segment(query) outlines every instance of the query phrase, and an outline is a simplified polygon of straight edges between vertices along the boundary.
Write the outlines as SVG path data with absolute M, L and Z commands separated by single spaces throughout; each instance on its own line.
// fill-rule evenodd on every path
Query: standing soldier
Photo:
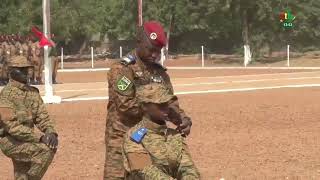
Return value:
M 43 62 L 43 58 L 40 56 L 44 55 L 40 52 L 42 52 L 38 44 L 38 42 L 32 42 L 30 38 L 28 41 L 29 53 L 29 58 L 31 63 L 33 64 L 34 70 L 33 78 L 34 84 L 42 84 L 42 78 Z
M 9 36 L 5 36 L 5 40 L 3 44 L 4 50 L 5 48 L 5 53 L 6 59 L 10 57 L 11 53 L 10 43 Z
M 22 48 L 24 52 L 26 52 L 27 57 L 30 62 L 30 59 L 29 59 L 31 55 L 30 53 L 31 51 L 27 41 L 22 41 L 23 43 L 22 44 Z
M 10 54 L 8 60 L 9 61 L 10 61 L 12 57 L 18 55 L 19 52 L 17 50 L 17 46 L 16 48 L 15 42 L 12 35 L 11 37 L 10 35 L 9 41 L 10 39 L 9 46 L 10 50 Z
M 53 57 L 52 62 L 53 69 L 52 74 L 52 83 L 54 84 L 58 84 L 57 77 L 59 63 L 59 59 L 57 55 Z
M 30 82 L 33 84 L 35 84 L 34 78 L 35 79 L 34 73 L 35 74 L 34 70 L 35 72 L 35 67 L 33 63 L 32 64 L 32 59 L 30 58 L 31 56 L 31 52 L 30 48 L 27 43 L 26 41 L 22 41 L 22 40 L 21 38 L 22 43 L 21 45 L 21 49 L 23 53 L 22 54 L 32 65 L 33 66 L 28 69 L 29 73 L 28 74 L 30 75 L 28 75 L 30 78 Z
M 38 42 L 34 42 L 30 39 L 28 39 L 28 43 L 27 44 L 29 48 L 30 53 L 29 51 L 30 58 L 33 54 L 34 54 L 35 50 L 38 46 Z
M 10 77 L 8 85 L 3 88 L 0 94 L 0 116 L 1 114 L 0 124 L 1 128 L 0 132 L 0 148 L 6 156 L 12 159 L 15 179 L 41 180 L 52 161 L 58 146 L 58 138 L 53 121 L 51 120 L 37 88 L 27 85 L 27 69 L 30 65 L 30 63 L 24 59 L 16 63 L 17 59 L 11 61 L 9 65 Z M 34 132 L 34 125 L 44 134 L 40 136 Z
M 18 59 L 24 59 L 19 61 L 21 61 L 22 62 L 27 61 L 32 65 L 28 67 L 28 82 L 31 82 L 29 83 L 34 84 L 34 66 L 32 62 L 30 61 L 28 51 L 28 47 L 24 47 L 26 46 L 23 44 L 20 45 L 18 50 L 19 54 L 11 58 L 13 59 L 17 58 Z
M 21 48 L 22 46 L 21 40 L 19 35 L 18 37 L 17 34 L 14 38 L 14 40 L 13 45 L 14 43 L 16 50 L 17 48 L 18 54 L 22 54 L 23 53 Z
M 57 75 L 59 62 L 58 55 L 57 46 L 58 48 L 57 44 L 54 44 L 54 45 L 51 49 L 50 53 L 52 65 L 52 83 L 54 84 L 58 84 L 57 79 L 56 81 Z M 56 37 L 54 36 L 56 35 L 52 34 L 52 38 Z
M 54 48 L 53 46 L 50 52 L 50 54 L 52 65 L 52 83 L 54 84 L 58 84 L 57 80 L 56 80 L 58 68 L 59 60 L 57 54 L 56 45 Z
M 113 64 L 108 74 L 108 82 L 109 100 L 107 108 L 108 113 L 105 136 L 106 150 L 105 160 L 104 179 L 109 180 L 120 180 L 124 179 L 124 171 L 122 157 L 122 150 L 121 146 L 123 141 L 123 137 L 127 130 L 142 120 L 142 115 L 141 106 L 136 97 L 136 92 L 141 85 L 145 85 L 151 83 L 158 83 L 168 88 L 171 94 L 173 94 L 173 88 L 169 77 L 164 67 L 159 64 L 161 49 L 165 46 L 166 42 L 165 34 L 162 26 L 157 22 L 152 21 L 146 23 L 138 29 L 137 38 L 137 48 L 131 52 L 120 61 Z M 192 123 L 190 119 L 179 106 L 178 100 L 176 97 L 169 102 L 170 110 L 169 117 L 178 127 L 179 132 L 184 135 L 189 135 Z
M 7 68 L 8 69 L 7 65 L 11 58 L 12 53 L 11 52 L 11 47 L 9 43 L 10 41 L 9 36 L 5 36 L 5 42 L 3 43 L 4 53 L 4 71 L 3 69 L 1 76 L 3 80 L 4 78 L 5 83 L 9 82 L 8 81 L 8 72 Z
M 32 62 L 34 65 L 34 80 L 35 84 L 40 85 L 38 84 L 43 84 L 42 79 L 42 74 L 44 67 L 43 52 L 39 47 L 31 47 L 33 48 L 32 53 Z
M 2 86 L 6 84 L 4 77 L 2 76 L 5 70 L 5 52 L 2 40 L 2 36 L 1 38 L 0 45 L 0 86 Z

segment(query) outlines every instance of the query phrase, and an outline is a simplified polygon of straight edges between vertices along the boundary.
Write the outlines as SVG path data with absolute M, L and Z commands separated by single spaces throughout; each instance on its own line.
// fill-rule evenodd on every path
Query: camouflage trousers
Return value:
M 33 80 L 35 81 L 39 81 L 37 82 L 42 83 L 42 72 L 44 68 L 45 67 L 41 64 L 39 65 L 35 65 L 34 67 L 34 71 Z
M 56 57 L 54 57 L 52 63 L 52 68 L 53 66 L 52 73 L 52 82 L 56 82 L 57 73 L 59 64 L 59 59 Z
M 4 64 L 0 64 L 0 70 L 1 68 L 0 73 L 0 80 L 7 80 L 8 78 L 8 67 Z
M 111 122 L 109 123 L 108 119 L 107 122 L 108 121 L 106 129 L 105 138 L 106 150 L 105 159 L 104 176 L 104 180 L 124 180 L 124 175 L 125 171 L 123 165 L 122 147 L 123 141 L 123 137 L 125 133 L 125 132 L 117 130 L 113 128 Z
M 15 180 L 40 180 L 44 175 L 52 161 L 55 153 L 44 144 L 40 143 L 27 143 L 18 141 L 10 137 L 5 137 L 0 139 L 0 148 L 7 157 L 11 158 L 13 163 Z

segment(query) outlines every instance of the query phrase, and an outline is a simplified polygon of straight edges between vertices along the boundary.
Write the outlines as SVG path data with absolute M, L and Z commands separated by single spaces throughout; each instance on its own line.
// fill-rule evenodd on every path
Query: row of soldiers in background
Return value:
M 19 61 L 24 62 L 23 58 L 27 59 L 31 65 L 28 71 L 28 75 L 29 83 L 34 85 L 38 85 L 43 84 L 42 77 L 44 66 L 43 52 L 43 48 L 39 47 L 38 42 L 33 40 L 31 36 L 27 37 L 24 37 L 16 35 L 0 35 L 0 87 L 8 83 L 8 64 L 10 64 L 10 61 Z M 53 68 L 52 81 L 54 84 L 57 83 L 56 78 L 58 66 L 58 60 L 56 57 L 52 57 L 52 64 Z

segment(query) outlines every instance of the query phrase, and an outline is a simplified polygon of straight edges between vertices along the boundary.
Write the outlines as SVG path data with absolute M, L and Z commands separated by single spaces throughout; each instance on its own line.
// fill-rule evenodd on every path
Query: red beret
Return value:
M 166 38 L 164 30 L 162 26 L 159 22 L 153 21 L 148 21 L 150 22 L 145 22 L 143 26 L 144 30 L 146 34 L 153 44 L 159 47 L 164 47 L 166 44 Z

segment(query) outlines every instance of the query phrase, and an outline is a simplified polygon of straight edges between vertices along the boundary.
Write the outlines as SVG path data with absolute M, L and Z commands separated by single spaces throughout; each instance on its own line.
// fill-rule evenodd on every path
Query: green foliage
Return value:
M 173 17 L 173 30 L 172 34 L 175 38 L 191 32 L 198 32 L 205 33 L 208 41 L 228 42 L 235 45 L 231 47 L 233 51 L 243 46 L 243 24 L 244 16 L 246 16 L 248 24 L 248 33 L 249 43 L 252 47 L 253 51 L 258 53 L 262 47 L 269 47 L 270 50 L 278 48 L 279 42 L 285 44 L 289 43 L 294 45 L 299 48 L 305 48 L 309 46 L 319 46 L 320 28 L 320 0 L 302 0 L 298 1 L 281 0 L 268 1 L 262 0 L 176 0 L 143 0 L 143 14 L 144 20 L 157 20 L 164 24 L 167 31 L 169 28 L 170 22 L 170 18 Z M 107 34 L 111 40 L 120 39 L 125 40 L 134 39 L 138 20 L 137 15 L 137 0 L 51 0 L 51 32 L 58 37 L 57 41 L 61 41 L 65 43 L 72 42 L 81 42 L 90 38 L 90 36 L 96 33 Z M 0 6 L 0 34 L 4 33 L 9 34 L 15 33 L 26 34 L 30 33 L 31 26 L 36 25 L 42 28 L 42 1 L 38 0 L 30 0 L 26 1 L 16 0 L 2 0 Z M 296 17 L 294 30 L 285 30 L 281 28 L 278 16 L 279 12 L 287 8 L 287 1 L 288 1 L 288 6 Z

